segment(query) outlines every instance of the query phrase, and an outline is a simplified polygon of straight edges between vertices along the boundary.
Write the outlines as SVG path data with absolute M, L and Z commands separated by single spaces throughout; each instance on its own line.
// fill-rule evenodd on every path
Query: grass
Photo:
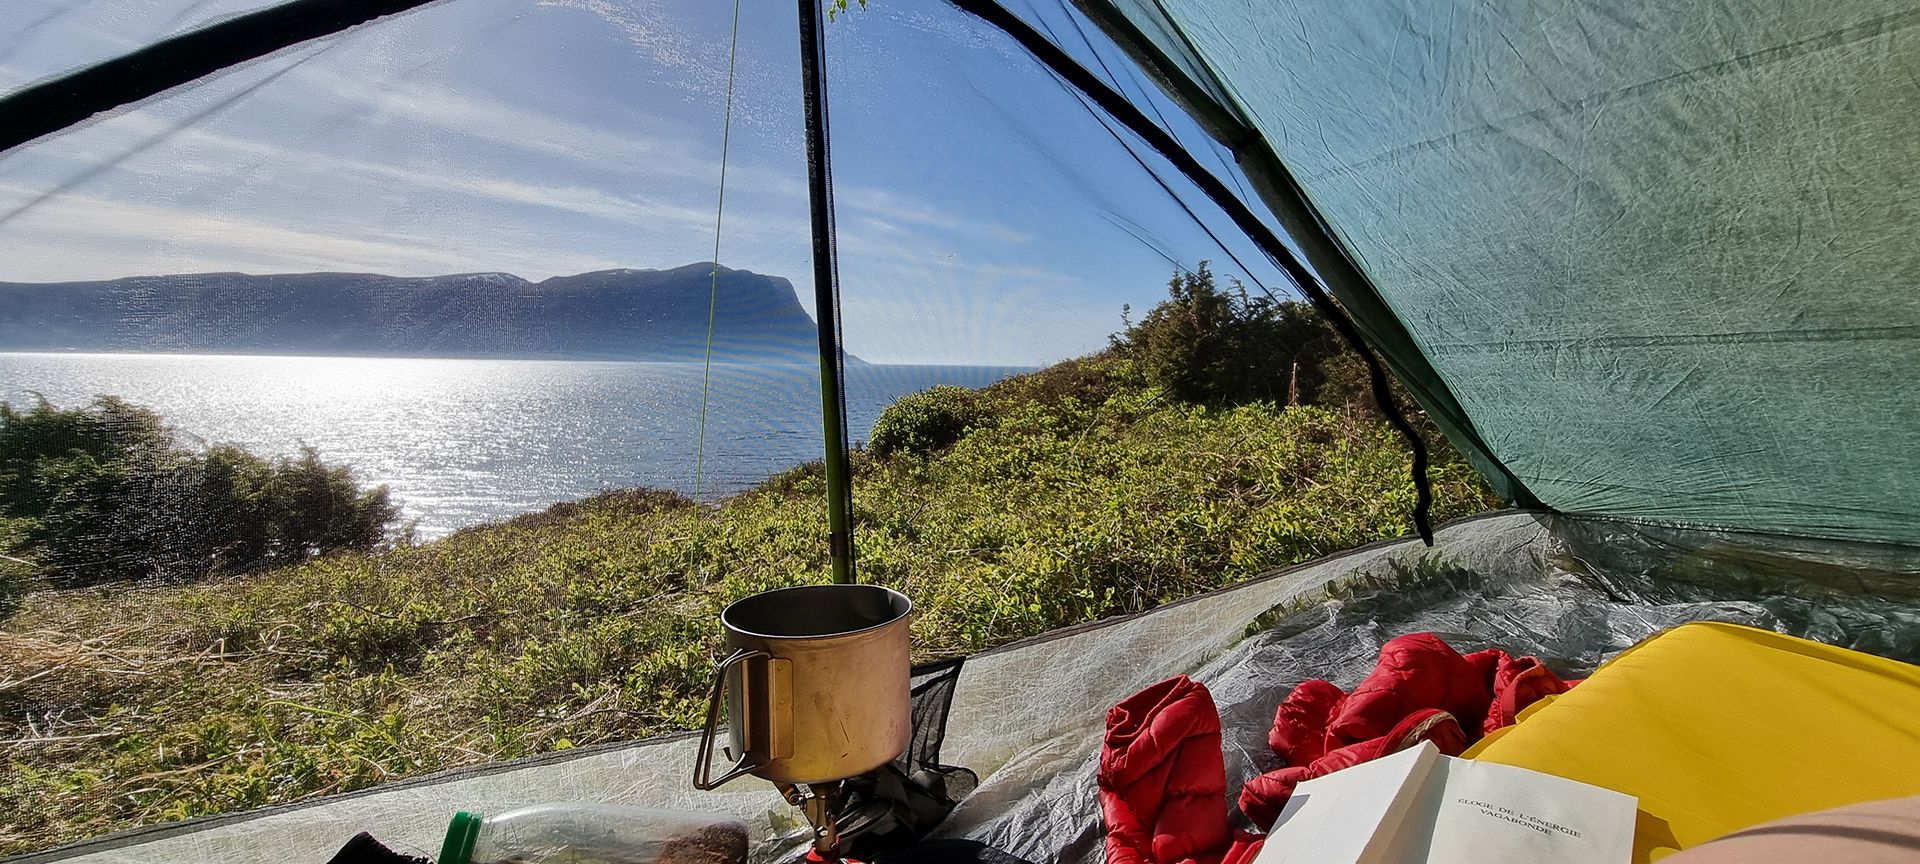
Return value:
M 728 601 L 759 590 L 825 579 L 823 478 L 808 465 L 709 508 L 658 490 L 620 491 L 419 544 L 179 587 L 32 592 L 0 633 L 0 854 L 26 852 L 126 827 L 345 791 L 436 769 L 691 728 L 699 719 L 718 645 L 717 612 Z M 1170 401 L 1113 360 L 1093 358 L 1000 383 L 974 398 L 970 425 L 940 451 L 856 456 L 857 544 L 862 579 L 896 587 L 915 599 L 914 644 L 920 659 L 963 654 L 1058 627 L 1140 609 L 1406 530 L 1413 497 L 1403 444 L 1377 420 L 1314 408 L 1207 408 Z M 1435 467 L 1436 519 L 1476 512 L 1493 504 L 1480 480 L 1456 457 Z

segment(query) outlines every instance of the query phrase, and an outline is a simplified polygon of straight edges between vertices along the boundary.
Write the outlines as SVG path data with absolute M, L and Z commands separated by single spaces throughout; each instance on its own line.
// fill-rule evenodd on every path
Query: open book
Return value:
M 1298 784 L 1253 864 L 1592 864 L 1625 864 L 1631 854 L 1637 799 L 1614 791 L 1521 768 L 1446 757 L 1425 741 L 1421 746 Z

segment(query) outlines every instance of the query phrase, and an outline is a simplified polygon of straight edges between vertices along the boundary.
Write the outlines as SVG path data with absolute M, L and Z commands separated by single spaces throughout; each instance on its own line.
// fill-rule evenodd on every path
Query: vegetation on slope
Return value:
M 335 551 L 367 551 L 380 544 L 397 513 L 384 487 L 363 491 L 346 468 L 325 465 L 310 447 L 297 459 L 267 460 L 227 444 L 200 451 L 181 448 L 156 413 L 102 396 L 86 407 L 60 410 L 43 401 L 24 411 L 0 402 L 0 550 L 14 566 L 56 586 L 144 580 L 170 582 L 294 563 Z M 0 614 L 13 604 L 6 585 L 21 585 L 0 575 Z
M 20 852 L 128 826 L 337 792 L 435 769 L 692 727 L 718 650 L 717 613 L 730 600 L 763 589 L 825 579 L 823 478 L 808 465 L 708 509 L 669 492 L 622 491 L 388 552 L 334 554 L 289 567 L 175 587 L 41 590 L 0 633 L 0 715 L 9 771 L 0 792 L 0 852 Z M 882 418 L 873 449 L 855 457 L 858 554 L 862 579 L 903 589 L 920 608 L 912 629 L 920 659 L 971 652 L 1057 627 L 1133 611 L 1403 531 L 1413 500 L 1403 441 L 1361 410 L 1177 399 L 1140 369 L 1134 329 L 1111 351 L 974 391 L 938 390 L 904 400 Z M 1439 518 L 1475 512 L 1492 504 L 1478 478 L 1457 458 L 1440 458 L 1433 474 Z

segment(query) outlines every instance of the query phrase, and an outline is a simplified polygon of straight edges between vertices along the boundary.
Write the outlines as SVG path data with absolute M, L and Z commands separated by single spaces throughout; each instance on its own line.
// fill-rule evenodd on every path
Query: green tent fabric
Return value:
M 1466 7 L 1426 0 L 1365 0 L 1333 10 L 1249 0 L 1084 0 L 1082 7 L 1140 55 L 1156 57 L 1155 72 L 1185 101 L 1222 98 L 1196 115 L 1242 118 L 1261 138 L 1243 149 L 1243 164 L 1270 158 L 1285 174 L 1260 191 L 1285 216 L 1289 181 L 1366 285 L 1328 284 L 1358 318 L 1390 313 L 1450 392 L 1493 458 L 1549 508 L 1671 523 L 1892 542 L 1920 541 L 1920 382 L 1920 250 L 1910 239 L 1920 207 L 1911 119 L 1920 115 L 1919 11 L 1891 2 L 1666 4 L 1616 0 L 1565 3 L 1516 0 Z

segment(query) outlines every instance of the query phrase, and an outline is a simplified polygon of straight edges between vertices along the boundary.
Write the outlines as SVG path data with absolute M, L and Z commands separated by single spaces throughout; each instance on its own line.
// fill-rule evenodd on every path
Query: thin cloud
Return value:
M 510 243 L 471 237 L 456 241 L 440 236 L 411 236 L 388 231 L 353 233 L 333 232 L 266 220 L 213 215 L 197 209 L 130 202 L 122 199 L 69 194 L 52 200 L 34 212 L 34 220 L 46 223 L 26 241 L 8 241 L 18 252 L 4 278 L 43 281 L 153 273 L 155 264 L 173 263 L 168 272 L 245 269 L 274 271 L 333 270 L 411 275 L 429 275 L 489 269 L 541 273 L 576 272 L 622 266 L 621 262 L 576 253 L 563 260 L 548 251 L 523 249 Z M 26 198 L 35 194 L 35 189 L 0 184 L 0 198 Z M 94 263 L 87 274 L 75 274 L 67 260 L 82 254 Z M 476 269 L 473 263 L 485 261 L 494 266 Z
M 724 38 L 711 38 L 688 31 L 685 8 L 669 10 L 661 0 L 541 0 L 539 6 L 574 10 L 590 14 L 614 28 L 657 67 L 668 72 L 659 81 L 702 103 L 719 106 L 726 95 L 730 43 Z M 789 78 L 750 52 L 734 54 L 735 93 L 735 121 L 744 125 L 762 124 L 786 133 L 789 143 L 798 144 L 797 112 L 784 102 L 767 100 L 759 94 L 788 93 L 791 89 L 782 86 Z M 714 2 L 704 8 L 713 10 L 709 21 L 716 26 L 731 26 L 732 4 Z M 792 15 L 791 9 L 747 1 L 741 14 L 750 16 L 781 8 L 781 14 Z
M 231 176 L 236 168 L 256 168 L 295 188 L 326 189 L 336 198 L 362 184 L 383 194 L 427 201 L 455 194 L 499 206 L 540 207 L 626 226 L 643 226 L 649 233 L 705 236 L 711 229 L 713 213 L 703 204 L 657 197 L 622 196 L 594 186 L 533 183 L 472 172 L 456 173 L 424 165 L 354 159 L 197 128 L 180 131 L 169 140 L 170 151 L 155 158 L 123 164 L 121 170 L 144 178 L 141 187 L 156 188 L 188 171 L 218 178 Z M 879 238 L 855 232 L 842 240 L 847 250 L 917 261 L 955 244 L 922 235 L 907 226 L 985 235 L 1002 243 L 1026 242 L 1030 238 L 999 225 L 964 219 L 889 191 L 847 186 L 839 191 L 844 210 L 870 218 Z M 783 189 L 771 190 L 781 206 L 750 208 L 739 204 L 729 210 L 725 227 L 733 249 L 784 244 L 797 251 L 805 250 L 808 234 L 802 200 Z M 138 138 L 171 127 L 166 119 L 136 110 L 89 131 Z M 468 104 L 435 113 L 436 117 L 499 116 L 501 112 Z M 98 140 L 85 142 L 88 155 L 108 154 L 120 148 Z M 151 229 L 181 243 L 158 222 Z M 627 185 L 653 186 L 644 176 Z M 762 195 L 769 190 L 751 187 L 747 190 Z
M 978 220 L 961 216 L 948 209 L 937 207 L 885 189 L 867 186 L 837 186 L 835 190 L 836 207 L 853 209 L 883 220 L 895 220 L 950 231 L 976 235 L 1002 243 L 1013 244 L 1026 244 L 1034 241 L 1032 235 L 1011 228 L 997 222 Z

